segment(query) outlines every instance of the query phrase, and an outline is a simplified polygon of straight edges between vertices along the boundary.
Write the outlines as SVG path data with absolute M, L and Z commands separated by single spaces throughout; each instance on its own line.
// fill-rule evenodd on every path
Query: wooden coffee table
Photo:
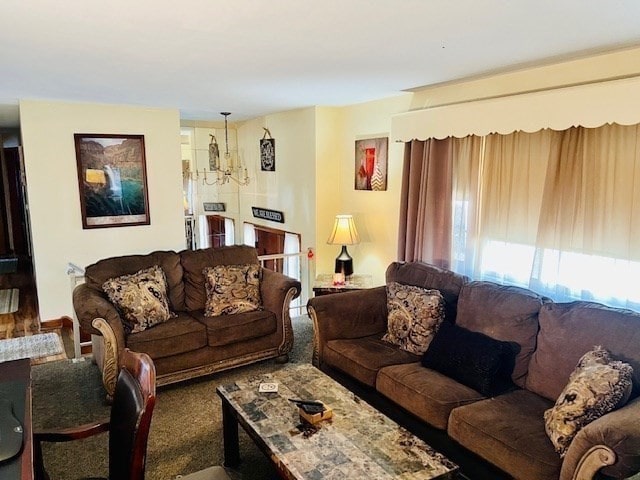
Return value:
M 451 461 L 310 364 L 295 365 L 291 364 L 269 374 L 250 377 L 231 384 L 217 387 L 217 392 L 222 400 L 225 466 L 235 467 L 240 461 L 238 438 L 238 424 L 242 427 L 272 462 L 282 478 L 289 479 L 350 478 L 422 480 L 455 478 L 458 467 Z M 333 419 L 321 423 L 316 431 L 302 430 L 297 408 L 287 398 L 315 399 L 322 402 L 333 409 Z M 273 381 L 278 384 L 278 393 L 259 393 L 259 384 Z

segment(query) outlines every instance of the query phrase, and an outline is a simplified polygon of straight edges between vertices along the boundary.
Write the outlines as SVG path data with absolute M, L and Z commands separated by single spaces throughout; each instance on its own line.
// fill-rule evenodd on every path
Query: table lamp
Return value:
M 335 221 L 332 232 L 327 241 L 328 244 L 335 245 L 341 245 L 342 249 L 335 261 L 335 273 L 340 273 L 344 274 L 345 279 L 353 274 L 353 261 L 347 250 L 347 245 L 354 245 L 360 243 L 360 239 L 355 226 L 352 215 L 337 215 Z

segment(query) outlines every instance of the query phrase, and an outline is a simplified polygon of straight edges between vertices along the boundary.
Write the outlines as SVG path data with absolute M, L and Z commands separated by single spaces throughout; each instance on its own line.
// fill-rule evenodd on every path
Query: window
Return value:
M 235 224 L 233 219 L 217 215 L 198 215 L 199 244 L 198 248 L 207 248 L 211 247 L 216 248 L 228 245 L 234 245 L 235 241 L 235 237 L 234 232 Z
M 480 152 L 454 148 L 452 197 L 451 268 L 474 279 L 495 281 L 523 286 L 560 301 L 583 299 L 640 310 L 640 291 L 634 285 L 640 273 L 640 125 L 622 126 L 613 124 L 591 129 L 577 126 L 562 132 L 546 130 L 533 133 L 517 132 L 510 135 L 490 135 L 485 137 Z M 468 165 L 477 165 L 477 174 L 469 175 Z M 455 143 L 465 139 L 448 139 Z
M 245 245 L 254 246 L 257 250 L 259 256 L 277 255 L 284 254 L 298 254 L 301 250 L 301 241 L 300 234 L 288 232 L 281 230 L 256 225 L 249 223 L 244 223 L 244 241 Z M 264 267 L 284 274 L 296 279 L 300 279 L 300 260 L 298 256 L 264 259 Z
M 208 240 L 209 246 L 214 248 L 218 248 L 226 245 L 226 225 L 225 218 L 217 215 L 207 215 L 208 231 Z

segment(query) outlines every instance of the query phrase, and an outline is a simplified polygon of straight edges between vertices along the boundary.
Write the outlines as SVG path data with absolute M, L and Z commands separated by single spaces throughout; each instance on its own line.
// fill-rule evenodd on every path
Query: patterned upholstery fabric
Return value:
M 382 340 L 398 345 L 402 349 L 415 354 L 420 355 L 426 351 L 433 337 L 444 317 L 444 300 L 439 290 L 429 290 L 414 286 L 404 285 L 396 282 L 392 282 L 387 285 L 387 300 L 388 320 L 387 331 Z
M 255 311 L 263 309 L 260 294 L 260 266 L 256 264 L 248 264 L 246 265 L 221 265 L 207 268 L 203 271 L 206 281 L 207 299 L 205 307 L 205 316 L 216 316 Z
M 597 345 L 592 351 L 586 353 L 579 361 L 575 369 L 569 377 L 569 382 L 556 401 L 555 406 L 544 413 L 546 431 L 556 450 L 563 458 L 572 440 L 581 428 L 605 414 L 625 404 L 631 394 L 633 369 L 629 364 L 611 360 L 608 351 Z
M 176 316 L 170 309 L 167 294 L 167 281 L 162 267 L 155 265 L 129 275 L 124 275 L 109 279 L 103 283 L 102 288 L 112 302 L 121 313 L 126 333 L 135 333 L 143 331 Z

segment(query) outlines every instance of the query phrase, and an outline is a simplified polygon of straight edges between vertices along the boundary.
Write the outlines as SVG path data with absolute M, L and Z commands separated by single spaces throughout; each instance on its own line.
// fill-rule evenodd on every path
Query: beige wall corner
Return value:
M 395 114 L 405 112 L 410 108 L 412 94 L 406 93 L 380 100 L 345 107 L 341 109 L 340 131 L 335 135 L 338 143 L 339 181 L 338 202 L 327 196 L 336 194 L 330 189 L 327 195 L 318 194 L 318 209 L 329 224 L 322 227 L 326 229 L 318 238 L 318 273 L 329 273 L 333 272 L 333 263 L 340 250 L 336 245 L 326 245 L 326 241 L 333 223 L 333 217 L 337 214 L 352 214 L 361 238 L 361 244 L 349 247 L 349 251 L 354 260 L 354 273 L 372 275 L 374 285 L 383 285 L 385 280 L 384 276 L 387 266 L 397 258 L 397 237 L 404 144 L 394 143 L 389 137 L 387 191 L 373 191 L 355 190 L 355 141 L 362 139 L 389 136 L 391 127 L 391 117 Z M 323 207 L 325 203 L 336 210 L 326 211 Z
M 33 253 L 41 320 L 70 316 L 72 312 L 70 281 L 66 273 L 68 261 L 83 267 L 105 257 L 125 254 L 144 253 L 159 249 L 181 249 L 185 246 L 181 180 L 179 111 L 175 110 L 106 105 L 23 100 L 19 103 L 33 246 Z M 150 218 L 151 225 L 83 230 L 82 225 L 74 140 L 75 133 L 143 134 L 145 143 Z
M 240 219 L 239 224 L 247 222 L 301 234 L 301 250 L 314 245 L 315 225 L 313 221 L 315 209 L 315 108 L 304 108 L 261 117 L 245 122 L 238 127 L 238 146 L 240 154 L 245 160 L 249 169 L 251 182 L 248 186 L 239 188 Z M 268 128 L 275 141 L 275 172 L 261 171 L 259 142 L 265 133 L 263 127 Z M 285 223 L 281 224 L 253 218 L 251 206 L 266 208 L 285 212 Z M 242 243 L 241 234 L 236 242 Z

